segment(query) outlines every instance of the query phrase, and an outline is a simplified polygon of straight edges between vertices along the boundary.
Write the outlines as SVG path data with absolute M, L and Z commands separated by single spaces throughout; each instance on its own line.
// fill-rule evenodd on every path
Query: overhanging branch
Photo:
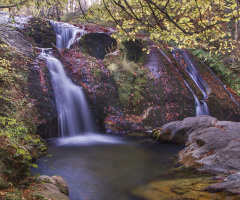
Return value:
M 17 5 L 22 5 L 28 1 L 26 0 L 25 1 L 21 1 L 18 3 L 11 5 L 6 5 L 0 6 L 0 8 L 11 8 L 19 6 Z

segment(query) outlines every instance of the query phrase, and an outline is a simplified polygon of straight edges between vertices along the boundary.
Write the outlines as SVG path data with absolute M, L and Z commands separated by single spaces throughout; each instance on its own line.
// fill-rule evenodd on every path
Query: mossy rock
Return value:
M 28 27 L 24 30 L 24 34 L 30 38 L 31 38 L 33 46 L 34 45 L 40 47 L 47 48 L 51 48 L 52 46 L 52 44 L 56 44 L 56 37 L 52 26 L 49 21 L 39 18 L 38 18 L 32 17 L 34 18 L 30 18 L 29 23 L 29 27 Z
M 217 94 L 215 93 L 211 93 L 206 100 L 206 102 L 209 108 L 211 115 L 211 116 L 216 117 L 220 120 L 227 120 L 231 121 L 240 122 L 240 110 L 238 106 L 234 102 L 230 100 L 230 97 L 226 98 L 223 98 L 219 99 Z

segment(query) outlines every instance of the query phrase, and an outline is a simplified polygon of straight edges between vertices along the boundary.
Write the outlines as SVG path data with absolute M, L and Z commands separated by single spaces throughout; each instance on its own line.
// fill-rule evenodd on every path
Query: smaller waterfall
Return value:
M 56 35 L 56 44 L 57 48 L 61 48 L 59 49 L 66 48 L 70 48 L 70 47 L 73 43 L 79 39 L 80 39 L 81 36 L 87 32 L 83 29 L 85 28 L 81 29 L 75 26 L 65 23 L 61 22 L 57 22 L 51 21 L 51 23 L 54 29 L 54 31 Z M 78 38 L 77 37 L 78 34 L 80 34 Z
M 182 49 L 176 49 L 172 51 L 172 53 L 173 57 L 177 60 L 180 66 L 188 73 L 191 78 L 202 92 L 204 98 L 200 102 L 186 81 L 184 81 L 187 86 L 190 90 L 194 96 L 196 107 L 196 115 L 210 115 L 209 109 L 205 101 L 206 100 L 208 96 L 207 94 L 208 90 L 208 86 L 207 85 L 198 71 L 191 61 L 188 55 L 185 50 Z M 186 67 L 181 64 L 178 59 L 176 55 L 176 53 L 178 53 L 180 52 L 182 55 L 184 60 L 187 66 Z M 180 51 L 178 52 L 177 52 L 177 50 Z
M 85 97 L 84 93 L 81 87 L 76 85 L 68 78 L 60 61 L 52 56 L 43 52 L 39 57 L 45 59 L 48 67 L 50 71 L 52 78 L 52 82 L 54 90 L 57 108 L 59 121 L 59 129 L 61 137 L 68 136 L 73 136 L 85 132 L 89 132 L 93 131 L 93 126 L 91 117 Z
M 184 80 L 185 85 L 187 86 L 192 93 L 194 97 L 195 101 L 196 112 L 196 116 L 206 115 L 210 115 L 206 113 L 209 113 L 209 110 L 207 105 L 206 102 L 202 101 L 201 100 L 202 104 L 200 102 L 190 87 L 186 81 Z

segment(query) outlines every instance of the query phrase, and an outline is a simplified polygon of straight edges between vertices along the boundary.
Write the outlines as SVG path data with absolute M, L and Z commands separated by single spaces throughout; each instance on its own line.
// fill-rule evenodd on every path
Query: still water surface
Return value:
M 71 200 L 131 200 L 136 199 L 131 194 L 131 190 L 148 182 L 155 179 L 163 173 L 170 169 L 173 165 L 173 156 L 184 147 L 168 144 L 153 143 L 149 141 L 148 137 L 130 137 L 113 136 L 97 134 L 86 134 L 81 136 L 68 138 L 52 139 L 49 143 L 49 148 L 48 153 L 52 155 L 51 157 L 43 157 L 35 163 L 40 166 L 33 172 L 46 175 L 61 175 L 66 179 L 70 187 L 70 196 Z

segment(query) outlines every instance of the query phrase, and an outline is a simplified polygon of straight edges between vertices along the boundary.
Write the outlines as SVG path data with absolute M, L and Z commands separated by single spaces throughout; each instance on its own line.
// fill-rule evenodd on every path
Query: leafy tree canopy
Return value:
M 149 33 L 151 39 L 159 39 L 169 43 L 172 42 L 179 47 L 202 47 L 213 50 L 217 55 L 218 51 L 225 52 L 230 52 L 236 47 L 235 33 L 230 31 L 230 26 L 234 27 L 237 24 L 239 16 L 239 2 L 235 0 L 154 0 L 102 0 L 102 2 L 95 11 L 100 12 L 102 16 L 107 20 L 114 20 L 121 33 L 126 34 L 134 38 L 137 33 Z

